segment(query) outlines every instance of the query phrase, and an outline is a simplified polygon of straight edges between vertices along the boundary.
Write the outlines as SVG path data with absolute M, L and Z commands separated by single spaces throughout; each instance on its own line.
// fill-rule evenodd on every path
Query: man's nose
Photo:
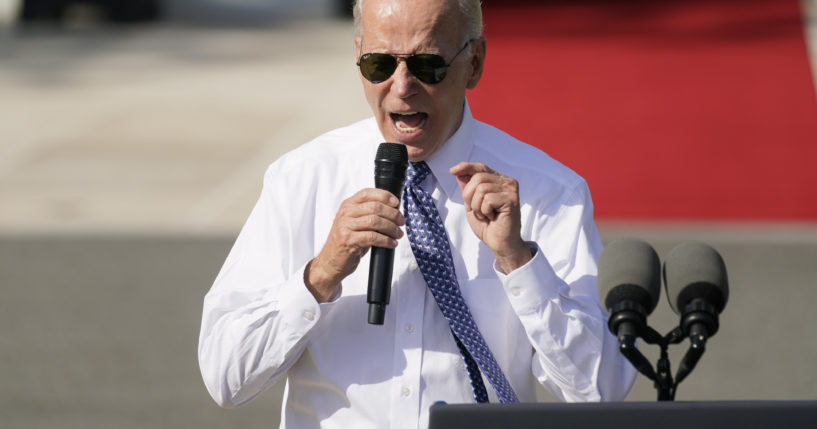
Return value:
M 400 58 L 398 61 L 397 67 L 392 77 L 393 80 L 392 85 L 392 91 L 402 98 L 407 97 L 416 93 L 419 84 L 416 78 L 409 70 L 404 59 Z

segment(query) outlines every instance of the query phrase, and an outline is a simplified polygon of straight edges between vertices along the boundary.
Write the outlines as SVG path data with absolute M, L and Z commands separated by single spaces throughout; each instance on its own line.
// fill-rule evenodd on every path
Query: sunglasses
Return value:
M 429 84 L 436 84 L 442 81 L 446 76 L 447 70 L 458 56 L 475 39 L 471 39 L 465 43 L 461 49 L 456 53 L 448 64 L 442 56 L 435 54 L 402 54 L 368 53 L 361 55 L 356 65 L 360 68 L 361 74 L 372 83 L 380 83 L 392 76 L 398 66 L 398 59 L 403 59 L 409 71 L 422 82 Z

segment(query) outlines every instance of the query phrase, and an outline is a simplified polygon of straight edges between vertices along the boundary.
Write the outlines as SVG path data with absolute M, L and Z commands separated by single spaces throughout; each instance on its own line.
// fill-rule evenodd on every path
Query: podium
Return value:
M 817 429 L 817 401 L 725 401 L 721 402 L 633 402 L 577 403 L 467 404 L 442 404 L 431 406 L 430 413 L 429 429 L 581 429 L 635 429 L 639 428 L 676 429 Z

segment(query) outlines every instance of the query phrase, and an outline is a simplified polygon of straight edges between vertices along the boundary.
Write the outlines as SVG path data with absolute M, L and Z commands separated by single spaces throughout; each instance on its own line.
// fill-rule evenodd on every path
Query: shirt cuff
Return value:
M 531 249 L 533 255 L 532 260 L 508 274 L 504 273 L 495 261 L 494 270 L 505 290 L 512 306 L 518 314 L 522 315 L 536 312 L 541 307 L 541 303 L 552 300 L 558 296 L 561 288 L 565 286 L 564 281 L 558 277 L 544 254 L 536 242 L 526 242 Z
M 321 317 L 322 313 L 328 310 L 340 294 L 339 293 L 332 297 L 332 301 L 324 304 L 319 304 L 315 298 L 305 285 L 303 278 L 306 265 L 293 274 L 290 280 L 284 284 L 277 297 L 280 302 L 281 315 L 285 324 L 304 334 L 314 326 Z

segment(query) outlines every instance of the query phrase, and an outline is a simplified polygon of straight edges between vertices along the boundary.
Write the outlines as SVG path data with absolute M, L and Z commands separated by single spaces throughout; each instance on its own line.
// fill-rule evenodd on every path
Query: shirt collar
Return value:
M 462 120 L 460 126 L 457 130 L 426 162 L 430 168 L 432 173 L 446 195 L 449 199 L 460 198 L 459 186 L 455 177 L 449 172 L 450 168 L 462 161 L 469 161 L 474 144 L 476 129 L 476 121 L 473 119 L 467 99 L 464 104 Z

